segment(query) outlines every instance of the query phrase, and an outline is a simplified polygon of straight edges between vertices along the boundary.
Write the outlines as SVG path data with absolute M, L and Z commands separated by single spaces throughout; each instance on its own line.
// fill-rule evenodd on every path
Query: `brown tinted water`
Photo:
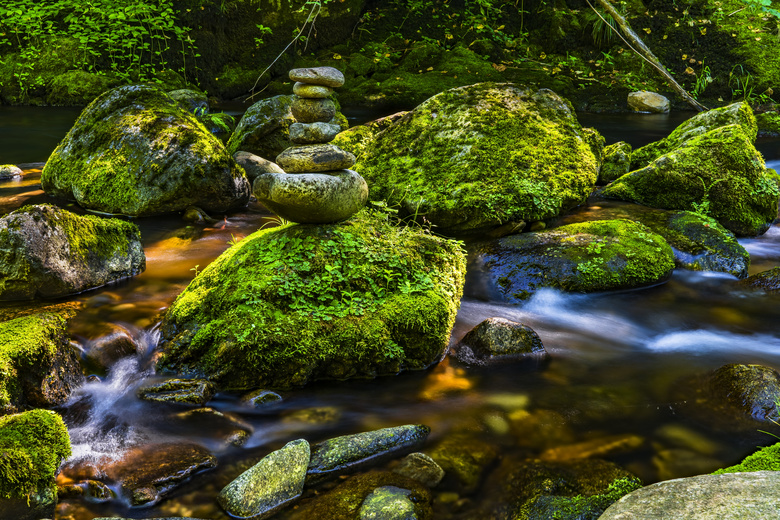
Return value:
M 162 443 L 196 443 L 217 456 L 218 468 L 198 474 L 153 508 L 131 509 L 123 496 L 101 504 L 81 499 L 63 499 L 57 510 L 57 519 L 90 520 L 98 516 L 227 518 L 214 500 L 219 489 L 271 450 L 299 437 L 314 442 L 339 435 L 410 423 L 422 423 L 432 427 L 426 450 L 454 433 L 465 433 L 499 448 L 501 459 L 538 457 L 548 448 L 629 433 L 642 437 L 639 447 L 604 456 L 638 474 L 646 483 L 709 471 L 735 462 L 773 438 L 754 429 L 735 431 L 715 414 L 696 414 L 681 382 L 728 363 L 762 363 L 780 369 L 780 297 L 739 291 L 730 275 L 677 271 L 668 283 L 646 289 L 607 294 L 577 295 L 543 290 L 522 305 L 512 306 L 491 300 L 480 272 L 471 272 L 452 338 L 455 342 L 481 320 L 495 315 L 523 322 L 537 330 L 550 356 L 546 361 L 466 367 L 448 359 L 425 371 L 367 381 L 320 383 L 282 394 L 282 402 L 259 409 L 244 404 L 238 395 L 219 394 L 209 405 L 253 432 L 241 448 L 227 443 L 225 421 L 183 419 L 181 408 L 138 400 L 134 391 L 145 381 L 160 379 L 151 371 L 159 316 L 195 275 L 229 246 L 228 241 L 248 235 L 271 219 L 261 206 L 251 205 L 247 210 L 222 217 L 215 225 L 189 230 L 179 216 L 138 219 L 147 258 L 147 271 L 134 279 L 69 298 L 83 305 L 69 327 L 74 342 L 82 348 L 121 328 L 136 341 L 137 353 L 104 368 L 85 362 L 85 372 L 95 375 L 62 410 L 69 424 L 74 453 L 59 478 L 62 483 L 92 475 L 106 481 L 116 492 L 121 475 L 101 476 L 100 469 L 144 451 L 156 453 Z M 24 180 L 0 183 L 0 207 L 4 213 L 28 203 L 57 202 L 76 212 L 78 207 L 50 199 L 39 190 L 39 169 L 28 166 Z M 774 226 L 765 236 L 741 241 L 751 253 L 754 273 L 780 264 L 780 228 Z M 496 499 L 489 484 L 452 502 L 452 488 L 436 488 L 438 519 Z M 585 218 L 603 218 L 609 214 L 610 204 L 578 209 Z M 768 155 L 776 168 L 780 154 Z

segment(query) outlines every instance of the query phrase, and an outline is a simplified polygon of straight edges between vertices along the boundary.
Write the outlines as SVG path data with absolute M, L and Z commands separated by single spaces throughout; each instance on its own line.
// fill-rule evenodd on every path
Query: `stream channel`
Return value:
M 270 451 L 300 437 L 314 443 L 335 436 L 418 422 L 431 427 L 426 451 L 455 432 L 466 432 L 498 448 L 501 457 L 535 456 L 551 446 L 632 433 L 644 439 L 640 447 L 607 458 L 636 473 L 646 483 L 703 473 L 737 462 L 760 446 L 777 440 L 756 430 L 734 431 L 717 416 L 691 415 L 681 382 L 729 363 L 759 363 L 780 369 L 780 307 L 777 296 L 739 291 L 731 275 L 677 270 L 666 284 L 634 291 L 583 295 L 544 289 L 520 306 L 485 300 L 481 273 L 470 272 L 452 338 L 453 343 L 485 318 L 499 316 L 527 324 L 538 332 L 550 356 L 544 361 L 468 367 L 446 360 L 428 370 L 366 381 L 316 383 L 300 390 L 280 392 L 284 400 L 259 409 L 244 403 L 238 395 L 219 394 L 209 405 L 252 433 L 240 448 L 227 443 L 224 422 L 181 420 L 182 407 L 138 400 L 134 392 L 143 382 L 160 378 L 149 369 L 157 339 L 155 322 L 196 273 L 226 249 L 231 239 L 245 237 L 272 219 L 265 209 L 253 202 L 244 212 L 226 215 L 214 226 L 195 229 L 191 240 L 175 235 L 185 224 L 178 215 L 134 220 L 141 230 L 147 259 L 147 271 L 131 280 L 74 296 L 84 307 L 70 323 L 71 338 L 83 347 L 120 330 L 134 337 L 138 355 L 122 359 L 106 369 L 85 363 L 85 373 L 97 375 L 76 393 L 62 411 L 69 420 L 73 452 L 60 477 L 63 482 L 93 466 L 130 457 L 163 443 L 195 443 L 208 449 L 219 461 L 217 468 L 198 474 L 152 508 L 134 509 L 121 497 L 102 504 L 76 498 L 60 500 L 57 519 L 90 520 L 98 516 L 227 518 L 214 499 L 220 488 Z M 40 167 L 80 112 L 72 108 L 0 107 L 0 163 L 21 164 L 26 174 L 22 180 L 0 183 L 0 211 L 3 215 L 25 204 L 53 202 L 80 213 L 75 205 L 51 200 L 39 188 Z M 664 136 L 692 113 L 667 116 L 580 114 L 581 124 L 598 128 L 609 144 L 622 139 L 636 147 Z M 761 237 L 739 240 L 751 254 L 751 274 L 780 265 L 780 228 L 777 224 Z M 434 491 L 438 502 L 450 503 L 441 510 L 466 510 L 493 499 L 487 485 L 471 496 L 455 497 L 445 484 Z M 619 203 L 592 204 L 576 209 L 568 219 L 605 219 Z M 761 139 L 758 144 L 769 166 L 780 170 L 780 139 Z M 536 417 L 539 428 L 535 436 L 524 430 L 523 418 Z M 353 123 L 387 114 L 354 112 Z M 780 435 L 780 427 L 763 428 Z

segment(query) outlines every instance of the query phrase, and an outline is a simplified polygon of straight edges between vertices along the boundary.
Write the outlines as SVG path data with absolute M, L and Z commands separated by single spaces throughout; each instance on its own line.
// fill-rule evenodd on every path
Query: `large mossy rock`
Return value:
M 640 167 L 614 181 L 600 193 L 605 197 L 631 201 L 657 208 L 679 210 L 697 210 L 710 215 L 726 228 L 740 236 L 753 236 L 765 232 L 777 216 L 778 200 L 780 196 L 777 184 L 769 175 L 762 156 L 753 145 L 756 133 L 755 119 L 747 105 L 737 104 L 730 107 L 740 122 L 712 128 L 707 124 L 695 125 L 693 118 L 679 127 L 667 138 L 655 144 L 651 149 L 641 148 L 632 154 L 632 166 Z M 708 119 L 704 115 L 696 116 L 714 124 L 731 113 L 721 109 Z
M 445 91 L 427 100 L 377 135 L 359 156 L 354 169 L 366 178 L 370 188 L 370 200 L 385 200 L 398 205 L 409 214 L 425 218 L 445 233 L 463 233 L 497 226 L 508 221 L 547 219 L 583 202 L 596 182 L 598 171 L 597 161 L 570 104 L 550 90 L 542 89 L 537 91 L 513 84 L 483 83 Z
M 318 379 L 367 377 L 426 367 L 444 355 L 461 296 L 465 267 L 464 255 L 458 242 L 437 238 L 416 228 L 396 228 L 384 217 L 364 210 L 346 223 L 330 225 L 291 225 L 259 231 L 232 247 L 200 273 L 167 311 L 162 324 L 161 358 L 157 367 L 163 370 L 205 376 L 224 389 L 247 389 L 261 387 L 290 387 Z
M 659 283 L 666 280 L 674 269 L 674 256 L 671 248 L 664 239 L 642 224 L 622 219 L 615 219 L 571 224 L 547 231 L 510 236 L 479 246 L 476 252 L 493 282 L 508 301 L 517 302 L 526 299 L 539 288 L 549 287 L 576 292 L 590 292 L 633 288 Z
M 0 414 L 16 412 L 28 407 L 49 407 L 63 404 L 84 379 L 80 369 L 77 352 L 70 346 L 65 320 L 56 314 L 35 314 L 0 323 Z
M 54 511 L 57 501 L 55 476 L 61 462 L 71 454 L 70 440 L 67 429 L 61 418 L 54 412 L 42 410 L 33 410 L 20 414 L 0 417 L 0 518 L 19 520 L 38 520 L 42 518 L 54 518 Z
M 34 205 L 21 208 L 0 219 L 0 300 L 29 300 L 37 298 L 55 298 L 78 293 L 137 275 L 145 269 L 145 258 L 137 225 L 117 219 L 108 219 L 95 216 L 80 216 L 50 205 Z
M 84 208 L 114 214 L 145 216 L 181 211 L 192 205 L 214 212 L 223 212 L 242 207 L 249 201 L 250 189 L 244 174 L 219 140 L 177 102 L 165 93 L 151 86 L 136 85 L 115 88 L 99 96 L 84 110 L 72 128 L 50 157 L 42 171 L 41 184 L 46 194 L 75 200 Z

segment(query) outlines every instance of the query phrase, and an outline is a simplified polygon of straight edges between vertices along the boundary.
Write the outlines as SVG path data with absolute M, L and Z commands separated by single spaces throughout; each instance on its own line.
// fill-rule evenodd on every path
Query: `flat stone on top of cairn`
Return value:
M 305 68 L 293 69 L 288 73 L 291 80 L 312 85 L 320 85 L 328 87 L 339 87 L 343 85 L 345 80 L 342 72 L 332 67 L 323 67 Z

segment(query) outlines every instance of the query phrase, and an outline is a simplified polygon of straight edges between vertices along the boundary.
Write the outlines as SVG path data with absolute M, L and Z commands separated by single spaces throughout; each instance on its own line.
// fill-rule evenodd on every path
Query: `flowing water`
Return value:
M 522 305 L 507 305 L 491 299 L 480 272 L 471 271 L 452 337 L 454 342 L 485 318 L 499 316 L 524 323 L 537 330 L 549 355 L 545 360 L 470 367 L 446 360 L 429 370 L 366 381 L 320 383 L 282 394 L 283 401 L 261 408 L 252 407 L 233 394 L 219 394 L 208 406 L 220 413 L 199 421 L 172 405 L 141 401 L 135 396 L 139 385 L 160 379 L 152 370 L 159 316 L 196 273 L 228 247 L 229 240 L 246 236 L 271 219 L 261 206 L 252 205 L 244 211 L 227 215 L 213 226 L 188 229 L 178 216 L 137 219 L 144 241 L 148 270 L 131 280 L 71 297 L 83 307 L 69 325 L 74 344 L 86 353 L 94 343 L 120 329 L 134 338 L 137 353 L 105 367 L 84 358 L 86 373 L 94 375 L 61 410 L 69 425 L 74 453 L 59 478 L 62 484 L 89 476 L 103 478 L 116 492 L 121 475 L 103 471 L 141 451 L 153 452 L 166 443 L 194 443 L 214 453 L 219 461 L 218 468 L 198 474 L 153 508 L 133 509 L 123 497 L 103 503 L 78 499 L 62 499 L 57 512 L 58 519 L 86 520 L 105 515 L 146 518 L 170 515 L 217 519 L 227 518 L 214 501 L 219 489 L 269 451 L 299 437 L 314 442 L 338 435 L 410 423 L 424 423 L 432 428 L 428 449 L 454 432 L 466 431 L 498 447 L 503 458 L 519 454 L 538 456 L 546 447 L 633 433 L 643 438 L 640 448 L 606 457 L 635 472 L 646 482 L 691 475 L 736 462 L 759 446 L 776 440 L 753 429 L 735 431 L 716 417 L 692 413 L 684 382 L 729 362 L 758 363 L 780 368 L 780 307 L 777 296 L 740 291 L 731 275 L 677 271 L 666 284 L 639 290 L 584 296 L 543 289 Z M 0 108 L 0 163 L 41 162 L 68 128 L 78 111 Z M 666 135 L 680 120 L 667 116 L 584 116 L 584 124 L 598 127 L 610 143 L 622 137 L 637 146 Z M 40 164 L 26 164 L 24 180 L 0 183 L 0 209 L 4 214 L 27 203 L 53 202 L 39 190 Z M 740 240 L 751 254 L 751 274 L 780 264 L 780 228 L 774 226 L 762 237 Z M 523 417 L 552 417 L 544 438 L 524 437 Z M 765 139 L 759 144 L 771 167 L 780 168 L 780 140 Z M 573 218 L 608 218 L 611 203 L 579 208 Z M 236 428 L 251 432 L 241 448 L 228 442 L 226 432 Z M 493 499 L 488 488 L 467 499 L 473 504 Z

